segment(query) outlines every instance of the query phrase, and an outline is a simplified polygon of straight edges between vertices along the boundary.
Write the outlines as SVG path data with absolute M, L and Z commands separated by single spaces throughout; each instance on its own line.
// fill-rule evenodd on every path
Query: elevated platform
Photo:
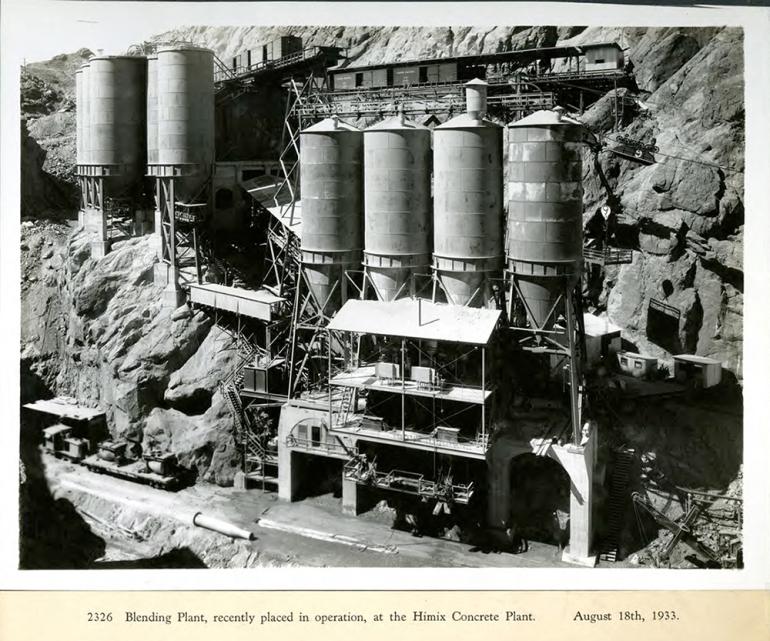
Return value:
M 334 434 L 363 440 L 413 449 L 481 460 L 485 459 L 488 443 L 486 439 L 449 441 L 439 439 L 429 433 L 408 430 L 394 429 L 385 431 L 365 428 L 356 420 L 351 420 L 343 426 L 336 426 L 329 430 L 330 434 Z
M 230 312 L 270 322 L 274 320 L 279 306 L 287 301 L 283 298 L 279 297 L 266 290 L 248 290 L 211 283 L 199 284 L 189 284 L 189 302 L 218 310 Z
M 395 380 L 378 378 L 375 374 L 375 365 L 359 367 L 349 372 L 343 372 L 330 379 L 330 385 L 335 386 L 379 391 L 440 400 L 460 402 L 474 404 L 484 404 L 492 394 L 492 390 L 483 390 L 479 388 L 456 386 L 448 386 L 441 388 L 425 387 L 414 381 L 406 380 L 402 388 L 401 380 Z
M 313 70 L 326 68 L 337 64 L 341 56 L 341 48 L 325 46 L 313 46 L 274 60 L 263 61 L 247 67 L 240 67 L 234 70 L 226 67 L 216 69 L 215 82 L 219 89 L 233 84 L 256 83 L 268 80 L 280 79 L 296 74 L 307 73 Z
M 349 299 L 327 326 L 330 330 L 457 343 L 471 344 L 483 346 L 487 345 L 496 327 L 501 315 L 499 310 L 465 307 L 435 303 L 420 299 L 405 298 L 390 302 Z

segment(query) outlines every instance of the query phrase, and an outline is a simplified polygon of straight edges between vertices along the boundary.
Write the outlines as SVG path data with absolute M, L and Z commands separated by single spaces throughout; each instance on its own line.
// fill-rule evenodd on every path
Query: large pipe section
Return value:
M 486 83 L 477 79 L 466 84 L 467 112 L 435 128 L 434 133 L 434 239 L 433 268 L 449 302 L 453 304 L 480 307 L 488 305 L 492 298 L 490 277 L 501 268 L 502 256 L 503 183 L 502 176 L 502 127 L 485 119 Z
M 248 530 L 239 527 L 225 520 L 205 515 L 200 512 L 196 512 L 193 516 L 192 521 L 193 525 L 213 531 L 214 531 L 229 537 L 250 540 L 255 538 L 253 533 Z
M 213 52 L 208 49 L 191 46 L 167 46 L 158 49 L 156 66 L 157 80 L 157 141 L 158 149 L 157 164 L 167 169 L 159 172 L 150 167 L 150 173 L 175 176 L 175 194 L 178 201 L 192 201 L 199 197 L 201 191 L 210 177 L 215 157 Z M 173 173 L 167 173 L 168 167 L 173 167 Z
M 86 156 L 90 165 L 98 167 L 101 174 L 109 178 L 104 190 L 111 196 L 124 196 L 140 182 L 144 174 L 145 150 L 146 59 L 142 57 L 126 56 L 98 56 L 89 60 L 88 81 L 88 131 Z
M 410 293 L 410 281 L 413 273 L 427 273 L 430 265 L 431 237 L 431 207 L 430 182 L 431 136 L 428 128 L 406 119 L 402 115 L 384 120 L 364 131 L 365 263 L 367 272 L 379 299 L 389 301 Z
M 576 283 L 581 270 L 582 252 L 582 174 L 581 143 L 584 133 L 581 125 L 562 116 L 562 110 L 537 112 L 510 125 L 508 164 L 509 192 L 506 254 L 510 272 L 529 313 L 530 320 L 537 328 L 548 329 L 564 307 L 557 304 L 560 295 L 565 295 Z
M 363 207 L 362 185 L 363 135 L 359 129 L 334 117 L 323 120 L 301 132 L 300 185 L 302 200 L 302 234 L 301 243 L 303 270 L 314 299 L 327 315 L 333 314 L 344 303 L 345 271 L 358 268 L 361 263 Z

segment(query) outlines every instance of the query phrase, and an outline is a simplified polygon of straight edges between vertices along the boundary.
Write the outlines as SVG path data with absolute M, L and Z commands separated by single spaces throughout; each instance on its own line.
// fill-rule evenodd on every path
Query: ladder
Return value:
M 344 426 L 347 421 L 353 405 L 355 397 L 355 388 L 351 387 L 343 387 L 343 393 L 339 408 L 337 421 L 335 422 L 340 426 Z
M 627 491 L 631 468 L 634 461 L 634 449 L 620 449 L 615 452 L 613 471 L 610 482 L 609 497 L 609 516 L 607 533 L 600 546 L 600 559 L 611 562 L 615 562 L 618 556 L 620 539 L 628 498 Z

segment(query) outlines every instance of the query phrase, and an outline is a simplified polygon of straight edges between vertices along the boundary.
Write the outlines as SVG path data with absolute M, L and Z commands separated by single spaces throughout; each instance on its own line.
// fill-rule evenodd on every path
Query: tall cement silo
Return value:
M 116 198 L 133 196 L 137 189 L 141 188 L 146 157 L 145 144 L 146 58 L 130 56 L 98 56 L 90 59 L 87 82 L 89 101 L 88 116 L 89 122 L 87 139 L 88 143 L 87 157 L 96 174 L 104 178 L 104 193 L 106 197 Z
M 516 286 L 530 314 L 530 321 L 538 328 L 547 329 L 562 311 L 564 305 L 556 305 L 560 295 L 567 295 L 579 278 L 582 260 L 582 170 L 581 149 L 584 131 L 581 125 L 562 116 L 562 111 L 544 111 L 534 113 L 510 125 L 508 164 L 509 176 L 509 191 L 506 253 L 508 266 Z
M 200 197 L 201 192 L 210 178 L 215 157 L 213 52 L 208 49 L 186 45 L 161 47 L 157 51 L 156 71 L 157 75 L 157 142 L 158 148 L 157 165 L 164 168 L 159 173 L 167 175 L 173 167 L 175 198 L 180 201 L 188 202 Z M 157 174 L 157 168 L 149 173 Z
M 431 237 L 431 137 L 429 128 L 405 119 L 402 115 L 387 119 L 365 130 L 364 135 L 365 261 L 366 269 L 379 299 L 388 301 L 409 294 L 411 275 L 415 273 L 428 274 L 430 267 Z
M 302 131 L 300 138 L 300 187 L 302 202 L 302 230 L 301 245 L 303 269 L 314 298 L 327 315 L 333 314 L 344 302 L 346 286 L 344 274 L 347 269 L 359 269 L 361 263 L 363 208 L 362 172 L 363 164 L 363 132 L 335 117 L 326 119 Z
M 503 190 L 502 165 L 502 127 L 484 119 L 486 108 L 486 82 L 474 80 L 466 84 L 467 112 L 435 128 L 434 133 L 434 234 L 433 265 L 436 276 L 445 292 L 449 303 L 477 307 L 486 306 L 492 297 L 490 278 L 498 275 L 502 262 Z

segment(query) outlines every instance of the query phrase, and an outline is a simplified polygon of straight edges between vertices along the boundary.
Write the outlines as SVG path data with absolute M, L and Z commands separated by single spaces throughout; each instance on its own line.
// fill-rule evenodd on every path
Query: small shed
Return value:
M 621 351 L 621 328 L 613 323 L 607 317 L 600 317 L 585 313 L 584 318 L 586 358 L 589 367 L 597 365 L 603 359 L 613 359 L 614 355 Z
M 624 351 L 620 351 L 617 355 L 620 370 L 625 374 L 638 378 L 649 379 L 652 374 L 656 371 L 658 362 L 656 357 Z
M 721 382 L 722 376 L 722 363 L 718 360 L 706 357 L 686 354 L 674 355 L 674 375 L 677 381 L 684 383 L 687 382 L 693 382 L 696 387 L 707 388 L 717 385 Z

